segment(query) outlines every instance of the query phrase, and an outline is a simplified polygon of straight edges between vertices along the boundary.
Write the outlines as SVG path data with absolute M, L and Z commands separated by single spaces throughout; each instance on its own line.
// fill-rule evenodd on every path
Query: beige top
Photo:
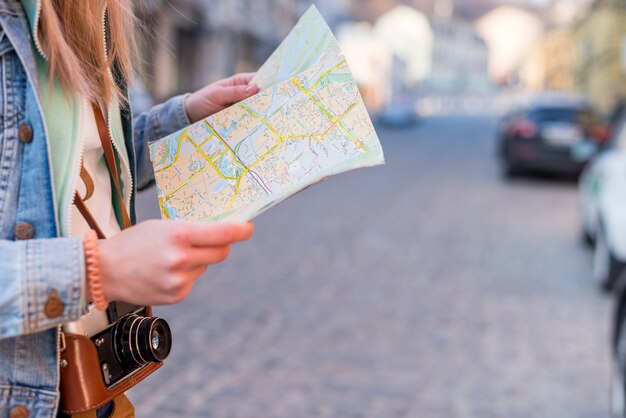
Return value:
M 84 203 L 89 210 L 107 238 L 113 236 L 121 230 L 116 218 L 112 203 L 112 188 L 110 176 L 101 144 L 94 114 L 91 106 L 85 106 L 85 115 L 81 138 L 83 153 L 83 164 L 94 185 L 93 195 Z M 71 226 L 71 232 L 73 236 L 81 236 L 90 228 L 74 204 L 72 205 Z M 77 190 L 81 197 L 85 197 L 87 189 L 83 179 L 78 177 Z M 121 180 L 126 184 L 130 184 L 130 179 L 125 178 Z M 122 177 L 128 177 L 127 173 L 122 169 Z

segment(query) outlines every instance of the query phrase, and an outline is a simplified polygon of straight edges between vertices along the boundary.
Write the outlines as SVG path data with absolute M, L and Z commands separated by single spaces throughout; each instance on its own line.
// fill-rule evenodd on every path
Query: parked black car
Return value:
M 498 153 L 504 175 L 510 176 L 529 170 L 556 172 L 568 174 L 579 174 L 586 163 L 611 137 L 611 128 L 595 109 L 585 100 L 575 96 L 560 94 L 540 95 L 527 105 L 513 109 L 503 119 L 498 130 Z

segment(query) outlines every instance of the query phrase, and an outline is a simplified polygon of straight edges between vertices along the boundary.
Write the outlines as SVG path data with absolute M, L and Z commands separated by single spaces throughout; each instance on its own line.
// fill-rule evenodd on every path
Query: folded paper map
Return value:
M 303 16 L 288 36 L 260 69 L 253 80 L 261 88 L 258 94 L 169 136 L 151 143 L 149 147 L 155 173 L 159 203 L 164 217 L 169 219 L 246 221 L 293 194 L 329 176 L 357 168 L 384 164 L 383 151 L 350 70 L 335 38 L 317 9 L 313 5 Z

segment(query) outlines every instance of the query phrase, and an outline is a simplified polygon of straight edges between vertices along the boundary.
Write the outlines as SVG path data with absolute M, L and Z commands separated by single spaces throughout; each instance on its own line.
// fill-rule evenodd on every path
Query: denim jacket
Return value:
M 20 2 L 16 0 L 0 0 L 0 133 L 0 416 L 23 416 L 26 410 L 30 417 L 56 417 L 59 400 L 58 386 L 59 380 L 59 324 L 79 318 L 84 312 L 84 262 L 81 238 L 60 237 L 51 172 L 50 152 L 43 115 L 32 42 L 27 21 Z M 130 112 L 122 110 L 122 122 L 134 186 L 140 189 L 148 186 L 154 179 L 146 144 L 150 140 L 154 140 L 176 131 L 189 124 L 182 96 L 178 96 L 131 120 Z M 134 189 L 131 200 L 131 218 L 134 222 Z

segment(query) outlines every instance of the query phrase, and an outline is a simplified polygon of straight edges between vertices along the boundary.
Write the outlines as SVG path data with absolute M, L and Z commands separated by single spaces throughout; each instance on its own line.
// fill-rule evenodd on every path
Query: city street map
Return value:
M 326 177 L 353 169 L 384 164 L 383 151 L 354 79 L 332 32 L 316 8 L 312 5 L 286 38 L 257 73 L 252 81 L 261 87 L 258 94 L 171 135 L 149 144 L 150 154 L 154 168 L 160 207 L 165 219 L 247 221 L 274 205 Z

